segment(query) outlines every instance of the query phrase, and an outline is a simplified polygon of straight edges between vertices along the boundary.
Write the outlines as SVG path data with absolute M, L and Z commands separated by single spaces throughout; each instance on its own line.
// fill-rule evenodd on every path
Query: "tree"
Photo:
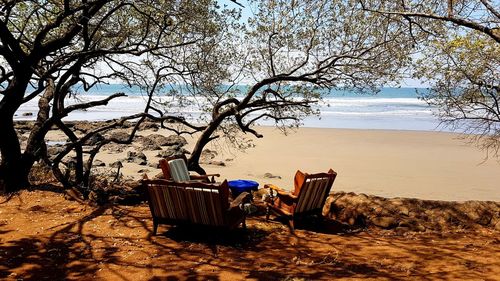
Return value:
M 150 118 L 159 121 L 170 120 L 182 124 L 182 128 L 168 127 L 178 133 L 200 134 L 189 160 L 189 169 L 204 173 L 199 163 L 202 150 L 210 142 L 221 137 L 231 141 L 238 140 L 241 132 L 262 138 L 254 126 L 261 120 L 271 120 L 282 130 L 299 125 L 305 116 L 318 113 L 315 105 L 331 89 L 351 89 L 360 93 L 373 92 L 380 86 L 397 79 L 399 71 L 409 63 L 408 56 L 412 51 L 411 37 L 396 19 L 365 11 L 354 1 L 252 1 L 253 16 L 246 25 L 239 24 L 237 11 L 222 12 L 212 1 L 159 2 L 155 1 L 97 1 L 80 3 L 58 2 L 40 6 L 38 2 L 8 2 L 3 8 L 0 24 L 0 53 L 6 62 L 2 66 L 2 99 L 0 103 L 0 125 L 8 137 L 0 140 L 1 163 L 0 172 L 8 190 L 15 190 L 27 184 L 27 174 L 36 159 L 42 159 L 51 165 L 55 174 L 65 186 L 87 184 L 93 158 L 101 146 L 110 142 L 129 143 L 137 130 L 137 123 L 127 139 L 103 137 L 89 154 L 85 163 L 83 144 L 89 139 L 121 124 L 126 120 Z M 65 101 L 78 83 L 87 89 L 110 78 L 122 79 L 131 85 L 138 85 L 147 93 L 148 103 L 143 111 L 95 129 L 83 136 L 78 136 L 63 120 L 71 111 L 104 104 L 123 95 L 119 93 L 96 102 L 80 103 L 68 106 Z M 25 151 L 21 153 L 12 122 L 13 114 L 21 104 L 41 94 L 40 111 Z M 44 149 L 44 135 L 54 125 L 68 136 L 70 143 L 53 159 L 48 159 Z M 61 160 L 73 151 L 76 155 L 74 179 L 69 183 L 58 166 Z M 170 87 L 169 100 L 163 112 L 156 106 L 156 94 Z M 193 123 L 182 109 L 189 105 L 202 109 L 202 114 Z M 34 84 L 34 92 L 26 93 L 29 83 Z
M 211 44 L 199 52 L 190 52 L 194 61 L 200 62 L 200 71 L 193 72 L 185 91 L 191 94 L 191 102 L 200 104 L 204 110 L 199 119 L 199 137 L 189 159 L 189 170 L 205 173 L 199 164 L 202 149 L 210 142 L 216 139 L 225 138 L 231 142 L 237 141 L 238 132 L 262 138 L 254 126 L 263 120 L 269 120 L 282 129 L 298 126 L 304 117 L 318 113 L 315 106 L 330 89 L 350 89 L 360 93 L 373 92 L 380 86 L 397 79 L 399 70 L 405 67 L 412 49 L 410 37 L 400 24 L 394 19 L 364 11 L 360 5 L 352 1 L 251 1 L 251 8 L 254 14 L 246 25 L 229 27 L 215 39 L 218 44 Z M 187 106 L 183 104 L 178 108 Z
M 149 105 L 142 113 L 121 119 L 81 137 L 77 136 L 63 120 L 70 112 L 106 104 L 111 100 L 125 95 L 117 93 L 99 101 L 79 103 L 67 106 L 65 102 L 79 83 L 86 90 L 109 79 L 127 79 L 127 61 L 139 61 L 148 55 L 150 59 L 169 50 L 196 43 L 205 39 L 214 27 L 210 21 L 215 10 L 214 1 L 113 1 L 97 0 L 92 1 L 2 1 L 0 20 L 0 130 L 3 135 L 0 139 L 0 176 L 6 191 L 14 191 L 28 185 L 28 174 L 35 160 L 43 159 L 47 161 L 44 139 L 48 130 L 54 125 L 67 135 L 71 143 L 51 164 L 57 176 L 65 183 L 58 167 L 61 159 L 71 151 L 75 151 L 77 158 L 75 170 L 76 183 L 82 183 L 89 173 L 91 162 L 98 150 L 92 152 L 85 167 L 82 144 L 94 135 L 119 125 L 126 120 L 148 116 Z M 18 137 L 14 128 L 13 117 L 18 107 L 40 95 L 38 116 L 30 135 L 26 149 L 21 151 Z M 166 64 L 176 62 L 176 58 L 162 56 Z M 100 146 L 107 141 L 131 141 L 127 140 L 105 140 Z M 175 70 L 175 66 L 171 64 L 170 71 Z M 171 118 L 183 122 L 179 118 Z
M 471 1 L 401 1 L 395 2 L 383 1 L 377 2 L 361 1 L 365 10 L 388 16 L 399 16 L 401 20 L 407 23 L 409 34 L 420 34 L 416 43 L 420 46 L 421 54 L 415 65 L 415 77 L 429 82 L 432 86 L 429 92 L 424 94 L 423 98 L 431 105 L 436 108 L 436 114 L 445 126 L 460 132 L 465 132 L 465 136 L 489 153 L 499 157 L 500 139 L 500 28 L 500 13 L 498 1 L 479 0 Z

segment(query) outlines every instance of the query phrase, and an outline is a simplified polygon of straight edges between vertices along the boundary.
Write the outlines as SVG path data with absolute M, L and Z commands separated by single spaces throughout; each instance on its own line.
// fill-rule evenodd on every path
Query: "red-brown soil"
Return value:
M 450 280 L 500 280 L 500 233 L 490 228 L 441 232 L 403 233 L 373 229 L 355 231 L 333 221 L 311 221 L 297 224 L 296 234 L 291 234 L 286 226 L 279 221 L 273 220 L 266 222 L 264 217 L 252 217 L 247 220 L 248 229 L 229 232 L 207 229 L 160 226 L 158 236 L 152 236 L 152 223 L 147 205 L 131 206 L 110 205 L 101 207 L 87 205 L 65 199 L 63 194 L 45 190 L 26 191 L 10 196 L 0 196 L 0 279 L 13 280 L 240 280 L 311 280 L 356 279 L 362 278 L 396 280 L 400 279 L 423 280 L 445 279 Z

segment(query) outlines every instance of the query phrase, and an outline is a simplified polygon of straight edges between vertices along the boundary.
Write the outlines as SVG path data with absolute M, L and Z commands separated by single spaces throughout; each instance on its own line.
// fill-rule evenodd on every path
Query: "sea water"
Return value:
M 349 91 L 334 90 L 325 93 L 323 101 L 315 106 L 321 113 L 319 117 L 311 116 L 304 119 L 301 125 L 305 127 L 332 128 L 377 129 L 406 130 L 421 130 L 430 131 L 447 129 L 439 127 L 439 122 L 433 114 L 434 109 L 418 97 L 428 90 L 424 88 L 382 88 L 377 94 L 359 94 Z M 73 112 L 63 120 L 107 120 L 142 112 L 147 100 L 138 88 L 130 88 L 119 84 L 97 86 L 87 92 L 81 92 L 74 98 L 68 98 L 67 104 L 95 101 L 100 100 L 114 93 L 123 92 L 128 96 L 114 99 L 105 106 L 97 106 L 84 111 L 82 110 Z M 38 110 L 38 99 L 35 98 L 22 106 L 16 113 L 15 120 L 34 120 Z M 189 121 L 197 122 L 202 112 L 198 106 L 192 104 L 180 108 L 173 107 L 168 109 L 169 114 L 187 116 Z M 273 121 L 269 120 L 258 123 L 262 125 L 274 125 Z M 160 96 L 157 101 L 169 101 L 169 96 Z M 196 99 L 199 103 L 203 104 L 203 99 Z

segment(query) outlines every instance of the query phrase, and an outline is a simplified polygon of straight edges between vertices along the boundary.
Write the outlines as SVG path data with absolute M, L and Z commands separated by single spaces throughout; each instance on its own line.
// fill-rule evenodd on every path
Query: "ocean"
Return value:
M 438 119 L 432 114 L 433 109 L 417 97 L 428 89 L 423 88 L 382 88 L 378 94 L 372 95 L 361 95 L 346 91 L 330 91 L 325 97 L 323 102 L 317 106 L 321 112 L 320 117 L 312 116 L 303 120 L 303 127 L 331 128 L 374 129 L 401 130 L 417 130 L 428 131 L 445 130 L 446 128 L 439 127 Z M 124 92 L 128 96 L 114 99 L 106 106 L 95 107 L 85 111 L 72 112 L 65 120 L 103 120 L 121 117 L 143 111 L 146 100 L 137 88 L 130 88 L 120 84 L 112 85 L 102 85 L 91 90 L 77 95 L 79 101 L 94 101 L 117 92 Z M 23 105 L 16 113 L 15 120 L 34 120 L 36 116 L 38 99 L 34 99 Z M 187 115 L 191 121 L 197 120 L 201 113 L 198 107 L 192 105 L 180 108 L 170 108 L 169 113 L 176 115 Z M 260 125 L 272 125 L 272 121 L 262 121 Z M 70 99 L 68 105 L 78 100 Z M 162 97 L 163 101 L 169 97 Z

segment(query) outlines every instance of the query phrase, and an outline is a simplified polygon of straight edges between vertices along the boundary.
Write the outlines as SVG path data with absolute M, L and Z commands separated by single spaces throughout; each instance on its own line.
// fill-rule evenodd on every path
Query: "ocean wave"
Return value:
M 325 101 L 319 104 L 323 105 L 324 104 L 332 106 L 353 106 L 368 105 L 382 105 L 380 104 L 389 105 L 410 105 L 425 106 L 429 106 L 425 101 L 415 98 L 330 98 L 323 100 Z
M 398 97 L 382 97 L 372 96 L 326 97 L 322 103 L 314 105 L 314 109 L 319 109 L 321 113 L 320 118 L 315 119 L 311 117 L 304 120 L 304 126 L 310 126 L 328 128 L 359 128 L 374 129 L 378 128 L 389 129 L 416 129 L 431 130 L 437 125 L 437 120 L 432 114 L 432 108 L 426 102 L 414 97 L 409 97 L 405 94 Z M 93 107 L 85 111 L 74 111 L 64 120 L 104 120 L 118 118 L 143 111 L 147 101 L 147 97 L 139 95 L 131 95 L 111 100 L 106 106 Z M 171 97 L 164 96 L 156 99 L 157 103 L 165 102 L 170 103 L 172 107 L 166 107 L 156 104 L 159 109 L 166 109 L 168 114 L 186 117 L 189 121 L 194 121 L 205 113 L 199 106 L 211 108 L 205 98 L 185 97 L 186 104 L 179 105 L 175 99 L 173 104 Z M 34 120 L 38 111 L 38 97 L 23 105 L 17 112 L 16 120 Z M 80 95 L 78 99 L 66 99 L 66 105 L 84 102 L 98 101 L 104 99 L 104 95 Z M 273 124 L 272 120 L 262 121 L 263 124 Z M 23 116 L 23 113 L 32 112 L 32 116 Z
M 321 111 L 321 115 L 335 115 L 356 116 L 408 116 L 423 115 L 427 115 L 431 116 L 433 111 L 429 110 L 393 110 L 391 111 L 373 111 L 369 112 L 349 111 Z

